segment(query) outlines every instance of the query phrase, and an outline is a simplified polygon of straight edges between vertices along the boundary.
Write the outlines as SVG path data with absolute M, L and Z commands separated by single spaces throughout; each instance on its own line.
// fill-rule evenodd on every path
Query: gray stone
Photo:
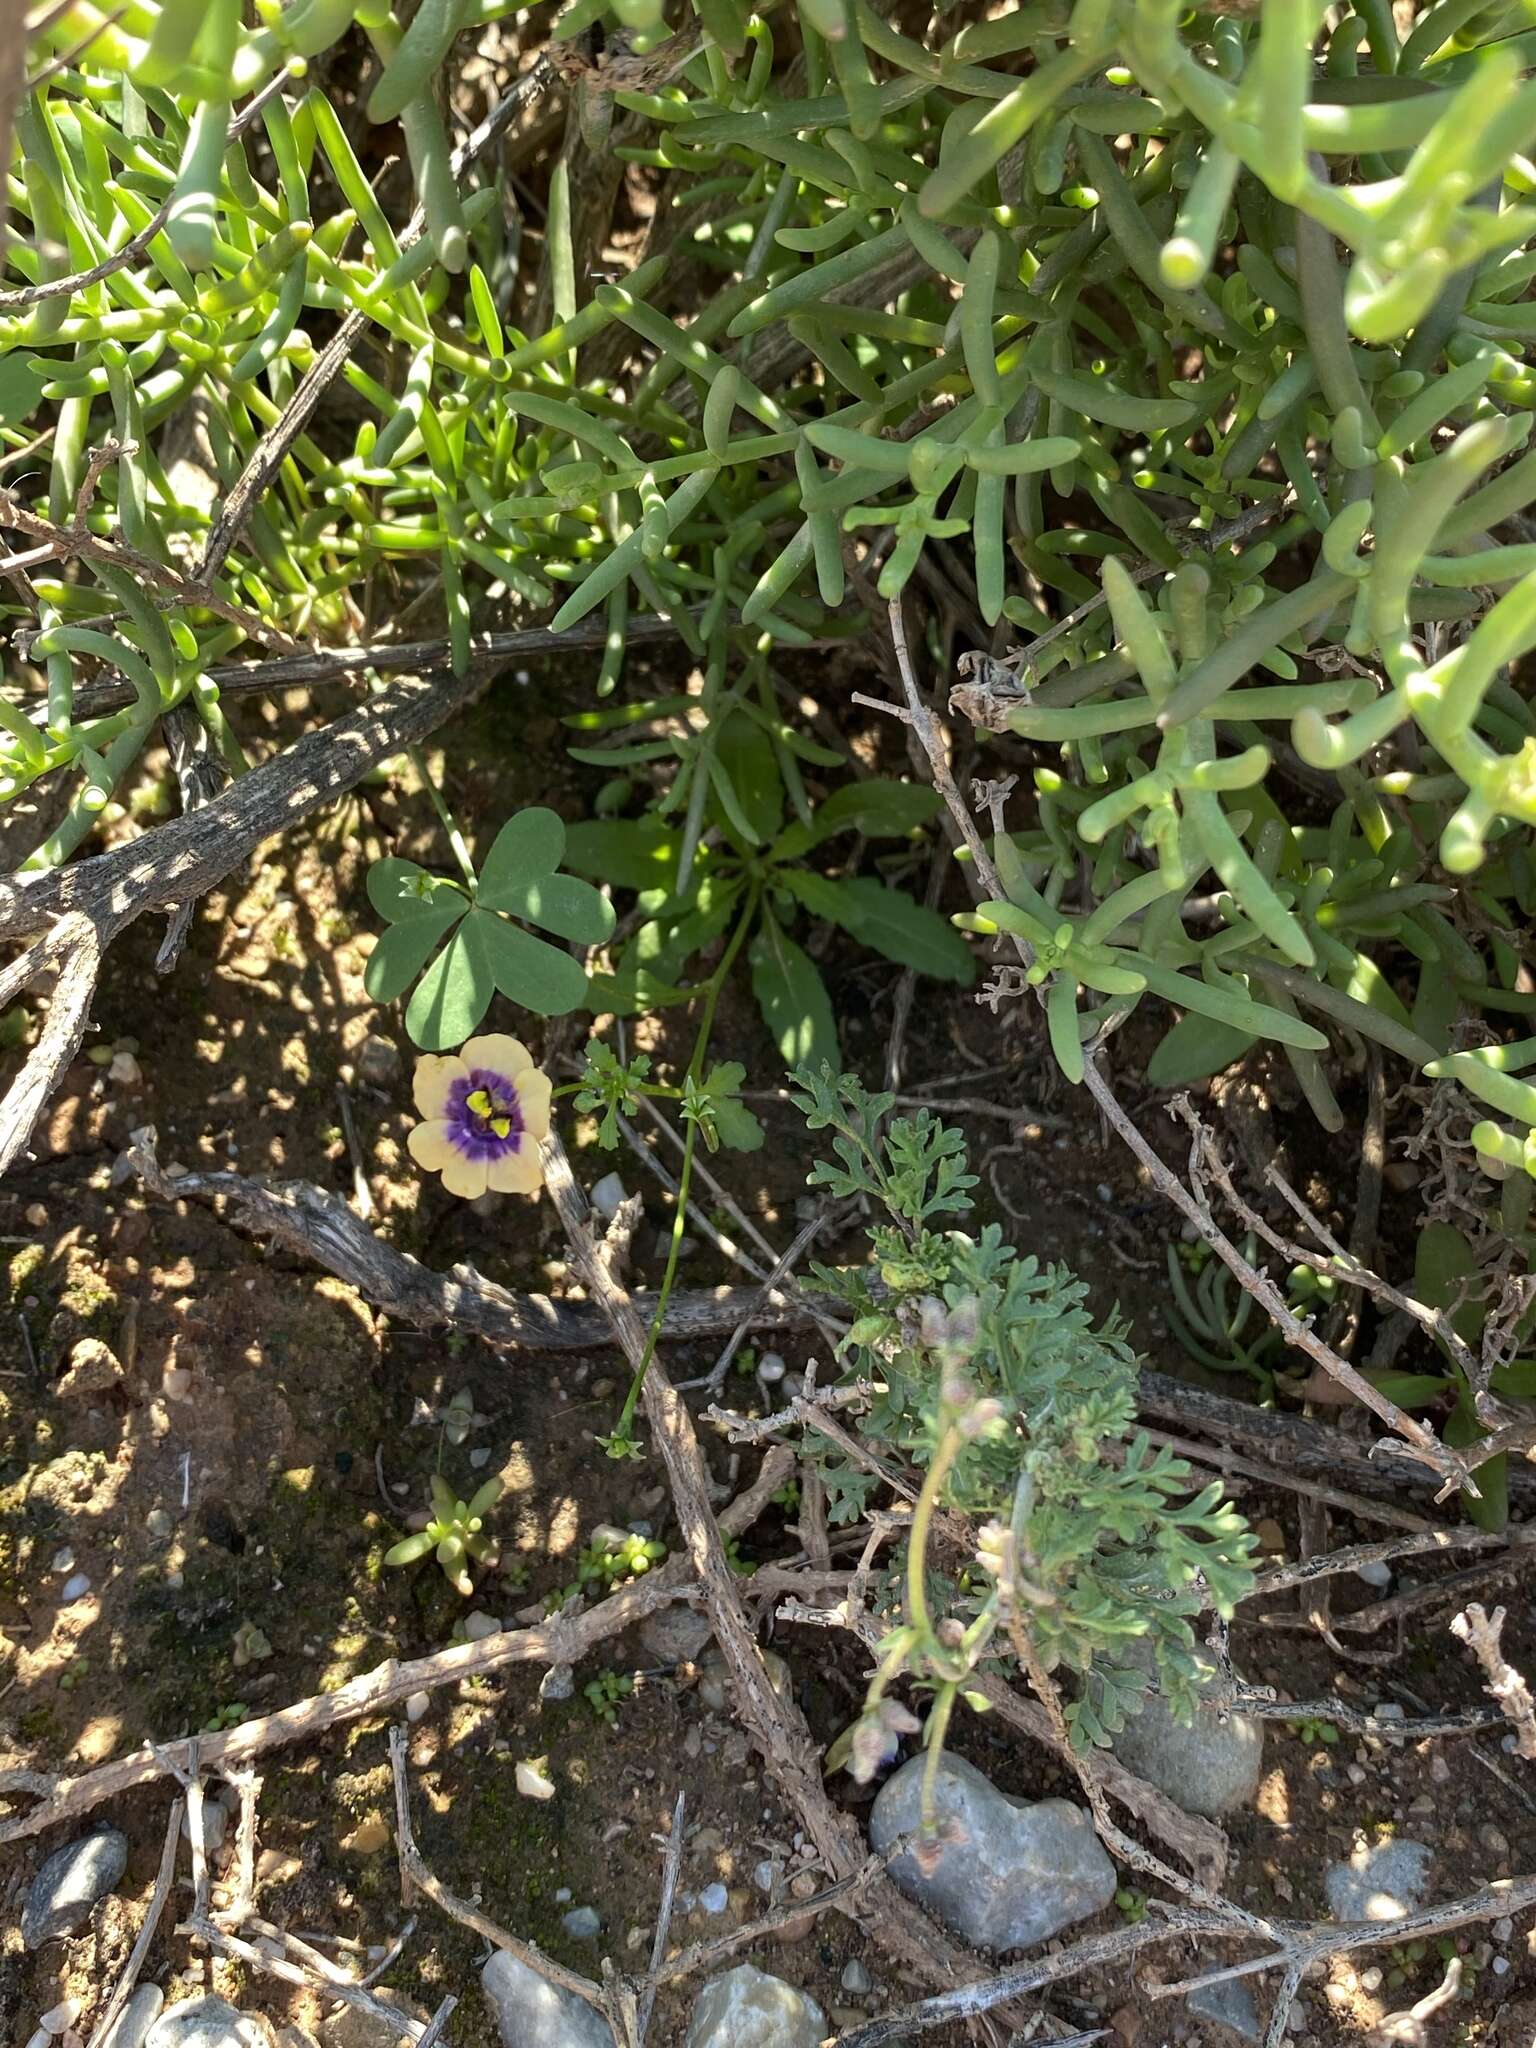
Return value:
M 728 1903 L 728 1889 L 723 1883 L 716 1881 L 706 1886 L 699 1895 L 699 1906 L 706 1914 L 717 1915 L 725 1911 Z
M 1332 1918 L 1345 1922 L 1398 1920 L 1423 1905 L 1433 1853 L 1428 1846 L 1408 1838 L 1390 1838 L 1372 1846 L 1359 1845 L 1347 1863 L 1334 1864 L 1325 1873 L 1325 1890 Z
M 358 1051 L 357 1068 L 362 1081 L 382 1087 L 392 1084 L 400 1075 L 402 1064 L 400 1051 L 393 1042 L 378 1035 L 369 1035 Z
M 574 1993 L 554 1985 L 508 1953 L 499 1949 L 489 1958 L 481 1974 L 481 1987 L 493 2010 L 504 2048 L 615 2048 L 613 2033 L 599 2013 Z
M 590 1906 L 584 1905 L 573 1908 L 562 1916 L 562 1926 L 567 1935 L 577 1939 L 594 1939 L 601 1933 L 602 1923 L 599 1913 Z
M 1259 2015 L 1253 1992 L 1246 1980 L 1236 1979 L 1205 1986 L 1187 1994 L 1185 2003 L 1192 2014 L 1225 2030 L 1225 2034 L 1249 2044 L 1260 2044 L 1264 2037 L 1264 2025 Z
M 1085 1810 L 1062 1798 L 1029 1803 L 1001 1794 L 982 1773 L 959 1757 L 944 1755 L 934 1785 L 938 1817 L 960 1829 L 962 1838 L 946 1847 L 932 1876 L 925 1876 L 908 1848 L 894 1857 L 888 1868 L 897 1885 L 973 1945 L 992 1952 L 1033 1946 L 1110 1905 L 1116 1889 L 1116 1875 Z M 893 1774 L 876 1799 L 870 1817 L 871 1844 L 882 1854 L 919 1827 L 925 1758 L 918 1755 Z
M 812 1998 L 787 1983 L 748 1964 L 738 1966 L 711 1979 L 698 1995 L 685 2039 L 685 2048 L 817 2048 L 830 2030 L 822 2010 Z
M 840 1979 L 841 1989 L 853 1997 L 864 1997 L 873 1989 L 873 1981 L 865 1964 L 859 1958 L 852 1958 L 844 1966 Z
M 95 1904 L 118 1884 L 126 1868 L 128 1844 L 125 1834 L 114 1828 L 105 1828 L 62 1847 L 48 1857 L 31 1883 L 22 1914 L 22 1936 L 26 1948 L 33 1951 L 46 1941 L 72 1932 L 83 1922 Z
M 159 2015 L 164 2003 L 164 1994 L 158 1985 L 151 1983 L 136 1986 L 102 2044 L 102 2048 L 143 2048 L 150 2029 Z
M 208 1995 L 179 2003 L 162 2012 L 147 2034 L 143 2048 L 271 2048 L 272 2034 L 265 2022 L 253 2015 L 243 2015 L 222 1997 Z
M 1200 1706 L 1191 1725 L 1180 1724 L 1163 1697 L 1150 1693 L 1140 1710 L 1110 1742 L 1111 1751 L 1123 1765 L 1158 1788 L 1188 1812 L 1214 1819 L 1252 1802 L 1262 1775 L 1264 1735 L 1262 1721 L 1235 1712 L 1223 1717 L 1214 1707 Z M 1149 1652 L 1140 1660 L 1151 1670 Z
M 694 1608 L 680 1605 L 666 1608 L 646 1618 L 639 1631 L 640 1642 L 647 1655 L 657 1663 L 670 1665 L 697 1661 L 710 1643 L 712 1632 L 708 1617 Z

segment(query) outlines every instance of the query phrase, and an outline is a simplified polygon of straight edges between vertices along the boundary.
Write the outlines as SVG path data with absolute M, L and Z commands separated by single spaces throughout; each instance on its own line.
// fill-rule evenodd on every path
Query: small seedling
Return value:
M 457 1498 L 439 1473 L 430 1478 L 433 1514 L 424 1527 L 392 1546 L 383 1559 L 386 1567 L 404 1566 L 416 1562 L 432 1550 L 451 1586 L 464 1598 L 473 1593 L 473 1581 L 469 1567 L 471 1563 L 484 1564 L 494 1562 L 494 1540 L 484 1532 L 484 1519 L 499 1498 L 503 1487 L 498 1477 L 485 1482 L 467 1502 Z
M 1300 1741 L 1309 1745 L 1316 1743 L 1326 1746 L 1337 1745 L 1340 1732 L 1336 1724 L 1317 1717 L 1303 1716 L 1287 1724 Z
M 614 1728 L 617 1724 L 617 1710 L 620 1704 L 633 1694 L 635 1682 L 631 1674 L 619 1674 L 610 1668 L 606 1668 L 583 1687 L 583 1694 L 596 1716 Z

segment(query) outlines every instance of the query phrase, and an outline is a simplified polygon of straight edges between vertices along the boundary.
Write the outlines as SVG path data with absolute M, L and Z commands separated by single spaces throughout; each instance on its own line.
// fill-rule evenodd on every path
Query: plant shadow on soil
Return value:
M 308 1178 L 345 1195 L 353 1183 L 336 1090 L 348 1090 L 378 1227 L 396 1246 L 441 1268 L 465 1257 L 507 1285 L 561 1290 L 564 1252 L 550 1205 L 502 1197 L 474 1212 L 422 1181 L 408 1159 L 409 1059 L 398 1012 L 375 1013 L 364 995 L 367 861 L 386 851 L 441 863 L 422 793 L 400 774 L 290 834 L 202 906 L 176 977 L 157 981 L 151 920 L 132 928 L 110 957 L 89 1046 L 127 1060 L 80 1059 L 0 1204 L 0 1764 L 71 1772 L 234 1711 L 268 1712 L 382 1663 L 440 1647 L 469 1606 L 506 1618 L 568 1584 L 595 1524 L 645 1520 L 673 1540 L 657 1463 L 610 1464 L 593 1445 L 623 1394 L 617 1354 L 500 1357 L 478 1343 L 391 1327 L 348 1288 L 242 1238 L 203 1204 L 151 1204 L 110 1170 L 131 1129 L 153 1122 L 163 1162 Z M 443 1881 L 589 1975 L 605 1950 L 624 1968 L 648 1951 L 666 1829 L 678 1787 L 690 1798 L 682 1893 L 725 1883 L 725 1918 L 678 1912 L 674 1940 L 716 1932 L 761 1910 L 751 1873 L 766 1858 L 793 1869 L 794 1825 L 731 1718 L 624 1638 L 596 1653 L 567 1701 L 540 1703 L 537 1672 L 521 1667 L 438 1694 L 409 1737 L 418 1841 Z M 1052 1072 L 1033 1018 L 922 989 L 906 1037 L 905 1086 L 1037 1107 L 1018 1127 L 961 1112 L 983 1175 L 978 1214 L 999 1217 L 1023 1249 L 1076 1266 L 1103 1312 L 1119 1298 L 1141 1347 L 1181 1370 L 1160 1311 L 1168 1214 Z M 1467 1745 L 1308 1745 L 1275 1723 L 1257 1810 L 1235 1822 L 1233 1895 L 1262 1911 L 1320 1915 L 1322 1870 L 1363 1833 L 1408 1832 L 1436 1848 L 1436 1897 L 1536 1864 L 1532 1808 L 1493 1741 L 1479 1745 L 1505 1775 L 1481 1767 Z M 392 1817 L 384 1717 L 264 1759 L 261 1911 L 295 1931 L 386 1943 L 402 1921 L 393 1853 L 365 1823 Z M 78 1828 L 17 1845 L 0 1866 L 0 2029 L 18 2041 L 62 1994 L 98 2001 L 124 1961 L 158 1861 L 168 1787 L 105 1808 L 131 1839 L 129 1875 L 77 1937 L 26 1957 L 17 1930 L 20 1901 L 42 1855 Z M 560 753 L 556 713 L 586 688 L 542 681 L 538 700 L 506 681 L 456 728 L 446 771 L 454 806 L 483 844 L 521 802 L 581 814 L 586 780 Z M 1247 1675 L 1302 1698 L 1331 1690 L 1367 1706 L 1398 1678 L 1441 1706 L 1472 1704 L 1479 1690 L 1441 1616 L 1414 1630 L 1387 1671 L 1339 1665 L 1312 1633 L 1267 1629 L 1248 1616 L 1233 1637 Z M 381 1562 L 439 1461 L 460 1489 L 500 1472 L 503 1569 L 463 1604 L 431 1564 L 388 1573 Z M 460 1992 L 451 2038 L 469 2048 L 495 2039 L 472 1975 L 480 1942 L 427 1905 L 391 1983 L 424 2007 Z M 710 1164 L 774 1243 L 788 1241 L 813 1146 L 791 1109 L 768 1102 L 763 1152 Z M 836 1914 L 755 1958 L 839 2008 L 844 1961 L 867 1962 L 877 2008 L 923 1991 Z M 1478 1927 L 1457 1938 L 1473 1988 L 1451 2016 L 1467 2042 L 1511 2042 L 1536 1985 L 1523 1934 L 1497 1952 Z M 855 1650 L 763 1618 L 763 1638 L 787 1658 L 815 1740 L 827 1744 L 856 1710 L 865 1673 Z M 823 958 L 851 1067 L 880 1079 L 898 972 L 841 941 Z M 1435 1955 L 1374 1958 L 1399 1976 L 1371 1994 L 1339 1975 L 1305 1990 L 1308 2037 L 1342 2042 L 1439 1981 Z M 319 2025 L 314 1998 L 201 1961 L 173 1932 L 168 1912 L 146 1970 L 173 1998 L 210 1983 L 252 2008 Z M 954 1743 L 1013 1793 L 1072 1795 L 1066 1770 L 987 1720 L 965 1719 Z M 1141 2042 L 1203 2038 L 1180 2006 L 1151 2006 L 1125 1975 L 1079 1980 L 1052 2002 L 1069 2024 L 1112 2012 L 1145 2017 Z M 575 1158 L 589 1184 L 614 1167 L 647 1197 L 634 1278 L 655 1282 L 669 1209 L 632 1160 L 586 1147 Z M 716 1046 L 761 1086 L 777 1065 L 743 985 L 722 1003 Z M 83 1336 L 108 1343 L 125 1368 L 120 1386 L 78 1402 L 59 1399 L 53 1383 Z M 422 1418 L 467 1386 L 486 1421 L 459 1447 Z M 644 1674 L 610 1726 L 581 1693 L 604 1667 Z M 663 1064 L 687 1058 L 688 1019 L 668 1014 L 631 1034 Z M 651 2039 L 681 2043 L 693 1988 L 664 1993 Z M 748 1561 L 798 1548 L 775 1510 L 743 1546 Z M 1243 1508 L 1296 1536 L 1292 1500 L 1249 1487 Z M 701 1244 L 680 1277 L 689 1286 L 742 1277 Z M 545 1756 L 556 1799 L 520 1798 L 515 1767 Z M 560 1924 L 569 1902 L 598 1908 L 601 1940 L 572 1941 Z M 1350 1201 L 1320 1143 L 1308 1168 L 1339 1214 Z M 1114 1053 L 1128 1097 L 1150 1043 L 1126 1034 Z M 1143 1088 L 1139 1120 L 1177 1155 L 1167 1121 Z M 1517 1664 L 1533 1646 L 1523 1605 L 1505 1639 Z M 268 713 L 274 741 L 306 714 L 298 698 Z M 711 1351 L 673 1351 L 676 1378 L 708 1369 Z M 730 1482 L 729 1447 L 705 1434 L 716 1479 Z M 1153 1965 L 1171 1977 L 1197 1965 L 1172 1947 Z M 253 1628 L 270 1654 L 236 1664 Z M 390 1041 L 404 1058 L 362 1053 L 370 1035 Z M 1376 1595 L 1339 1581 L 1341 1608 Z M 1377 1533 L 1336 1519 L 1332 1541 Z M 856 1234 L 817 1252 L 857 1258 Z M 90 1590 L 66 1604 L 63 1586 L 80 1572 Z

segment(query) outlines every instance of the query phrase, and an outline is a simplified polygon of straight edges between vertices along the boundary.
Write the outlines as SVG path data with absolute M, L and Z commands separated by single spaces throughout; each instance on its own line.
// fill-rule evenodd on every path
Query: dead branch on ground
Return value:
M 1528 1760 L 1536 1759 L 1536 1706 L 1525 1678 L 1504 1656 L 1500 1635 L 1507 1615 L 1503 1606 L 1496 1607 L 1490 1615 L 1479 1603 L 1471 1602 L 1450 1624 L 1451 1632 L 1470 1647 L 1484 1671 L 1486 1692 L 1494 1699 L 1515 1730 L 1520 1756 Z

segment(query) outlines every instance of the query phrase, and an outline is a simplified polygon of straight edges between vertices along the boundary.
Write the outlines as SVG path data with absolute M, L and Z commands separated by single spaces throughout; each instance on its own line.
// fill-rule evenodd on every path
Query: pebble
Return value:
M 1493 1923 L 1490 1932 L 1493 1940 L 1501 1944 L 1509 1942 L 1513 1938 L 1514 1928 L 1513 1918 L 1505 1917 Z
M 84 1597 L 91 1589 L 91 1579 L 85 1572 L 77 1572 L 67 1579 L 60 1592 L 61 1599 L 66 1603 L 72 1603 Z
M 1379 1989 L 1384 1980 L 1384 1973 L 1381 1968 L 1373 1966 L 1360 1973 L 1359 1982 L 1362 1989 L 1369 1993 L 1374 1993 Z
M 164 2003 L 164 1995 L 158 1984 L 140 1984 L 132 1993 L 100 2048 L 142 2048 L 149 2030 L 160 2013 Z
M 181 2002 L 161 2012 L 145 2037 L 144 2048 L 269 2048 L 271 2037 L 264 2024 L 251 2016 L 243 2015 L 222 1997 L 208 1995 Z
M 48 1212 L 46 1206 L 38 1201 L 28 1204 L 24 1212 L 25 1221 L 32 1229 L 40 1229 L 46 1226 L 48 1219 Z
M 1430 1759 L 1429 1774 L 1432 1781 L 1438 1784 L 1444 1784 L 1450 1781 L 1452 1774 L 1450 1765 L 1445 1757 L 1437 1753 Z
M 755 1888 L 770 1896 L 774 1888 L 777 1873 L 775 1864 L 770 1859 L 763 1859 L 754 1866 L 752 1877 Z
M 867 1968 L 859 1958 L 852 1958 L 845 1964 L 840 1977 L 840 1987 L 852 1997 L 865 1997 L 873 1988 L 873 1980 Z
M 50 1562 L 50 1568 L 53 1572 L 67 1574 L 73 1570 L 75 1562 L 75 1553 L 71 1547 L 65 1546 L 55 1552 Z
M 127 1865 L 128 1839 L 119 1829 L 105 1828 L 62 1847 L 47 1858 L 30 1885 L 20 1921 L 25 1948 L 33 1951 L 48 1940 L 74 1931 L 82 1923 L 98 1900 L 116 1887 Z
M 1256 1718 L 1232 1712 L 1223 1719 L 1215 1709 L 1201 1705 L 1189 1726 L 1176 1721 L 1168 1703 L 1159 1695 L 1150 1695 L 1110 1742 L 1111 1751 L 1122 1764 L 1157 1787 L 1185 1810 L 1214 1820 L 1253 1801 L 1262 1775 L 1264 1738 L 1263 1723 Z M 1150 1653 L 1128 1648 L 1125 1661 L 1150 1669 Z
M 744 1963 L 709 1980 L 697 1996 L 683 2048 L 817 2048 L 829 2031 L 826 2017 L 815 2000 L 781 1979 Z
M 569 1886 L 561 1886 L 554 1892 L 554 1899 L 556 1903 L 563 1904 L 569 1903 L 573 1895 Z
M 562 1915 L 561 1924 L 566 1934 L 574 1939 L 594 1939 L 601 1933 L 602 1923 L 599 1913 L 592 1906 L 578 1906 Z
M 1333 1865 L 1325 1872 L 1324 1885 L 1331 1915 L 1337 1921 L 1389 1921 L 1399 1919 L 1423 1904 L 1433 1853 L 1426 1845 L 1405 1837 L 1393 1837 L 1374 1845 L 1358 1845 L 1348 1862 Z
M 358 1855 L 370 1855 L 378 1853 L 389 1845 L 391 1839 L 390 1828 L 380 1815 L 369 1815 L 341 1842 L 342 1849 Z
M 1370 1587 L 1384 1590 L 1391 1585 L 1393 1576 L 1390 1566 L 1382 1560 L 1366 1562 L 1357 1568 L 1356 1576 Z
M 542 1801 L 554 1798 L 556 1789 L 547 1772 L 547 1767 L 543 1759 L 518 1761 L 515 1771 L 515 1782 L 518 1793 L 525 1797 Z
M 81 2009 L 80 2000 L 68 1997 L 43 2014 L 39 2023 L 41 2031 L 50 2037 L 64 2034 L 73 2024 Z
M 965 1847 L 945 1852 L 931 1876 L 925 1876 L 909 1850 L 897 1854 L 889 1864 L 890 1875 L 903 1891 L 931 1910 L 952 1931 L 989 1952 L 1031 1947 L 1110 1905 L 1117 1877 L 1084 1809 L 1062 1798 L 1030 1803 L 1003 1795 L 983 1774 L 961 1758 L 946 1754 L 941 1760 L 934 1790 L 938 1816 L 959 1825 Z M 882 1855 L 919 1826 L 925 1758 L 917 1755 L 891 1776 L 874 1802 L 869 1823 L 872 1846 Z
M 126 1377 L 122 1364 L 110 1347 L 99 1338 L 88 1336 L 78 1340 L 71 1349 L 65 1371 L 56 1383 L 53 1391 L 58 1398 L 68 1400 L 91 1398 L 117 1387 Z
M 419 1722 L 431 1709 L 431 1695 L 426 1691 L 422 1690 L 413 1693 L 406 1698 L 405 1709 L 407 1719 L 412 1723 Z
M 1190 2012 L 1202 2020 L 1214 2023 L 1222 2032 L 1223 2038 L 1235 2038 L 1249 2044 L 1262 2044 L 1265 2029 L 1259 2014 L 1253 1990 L 1246 1981 L 1230 1979 L 1200 1988 L 1187 1994 L 1185 2002 Z
M 611 1172 L 602 1178 L 593 1186 L 589 1198 L 590 1206 L 599 1219 L 606 1224 L 612 1221 L 627 1197 L 623 1179 L 617 1172 Z
M 481 1988 L 493 2011 L 504 2048 L 527 2048 L 536 2042 L 539 2048 L 615 2048 L 613 2033 L 601 2015 L 577 1994 L 555 1985 L 505 1951 L 496 1950 L 481 1971 Z
M 501 1632 L 501 1623 L 498 1619 L 480 1610 L 474 1610 L 466 1617 L 463 1624 L 465 1637 L 470 1641 L 481 1641 Z
M 658 1664 L 672 1665 L 697 1661 L 710 1643 L 712 1631 L 708 1618 L 698 1610 L 684 1605 L 675 1605 L 648 1616 L 639 1630 L 639 1640 L 648 1657 Z
M 705 1705 L 718 1713 L 726 1711 L 729 1694 L 726 1665 L 723 1655 L 716 1648 L 700 1660 L 699 1694 Z M 793 1698 L 793 1678 L 786 1661 L 773 1650 L 761 1650 L 760 1655 L 771 1686 L 781 1700 L 788 1702 Z
M 131 1089 L 138 1088 L 142 1083 L 142 1071 L 139 1063 L 133 1053 L 126 1051 L 119 1051 L 112 1056 L 108 1069 L 108 1078 L 113 1084 Z
M 762 1354 L 757 1364 L 757 1376 L 766 1383 L 775 1384 L 784 1379 L 787 1369 L 783 1356 L 775 1351 L 769 1351 Z
M 556 1664 L 550 1666 L 543 1675 L 538 1688 L 538 1698 L 544 1703 L 564 1701 L 574 1696 L 574 1667 L 569 1664 Z
M 157 1541 L 166 1541 L 173 1534 L 174 1522 L 172 1515 L 162 1507 L 150 1511 L 145 1520 L 145 1528 L 150 1537 Z
M 709 1915 L 718 1915 L 725 1912 L 728 1902 L 728 1891 L 725 1884 L 717 1881 L 709 1884 L 700 1892 L 698 1901 L 700 1909 Z
M 385 1086 L 395 1081 L 401 1072 L 402 1063 L 400 1051 L 392 1041 L 377 1035 L 369 1035 L 358 1050 L 357 1071 L 362 1080 L 375 1086 Z

